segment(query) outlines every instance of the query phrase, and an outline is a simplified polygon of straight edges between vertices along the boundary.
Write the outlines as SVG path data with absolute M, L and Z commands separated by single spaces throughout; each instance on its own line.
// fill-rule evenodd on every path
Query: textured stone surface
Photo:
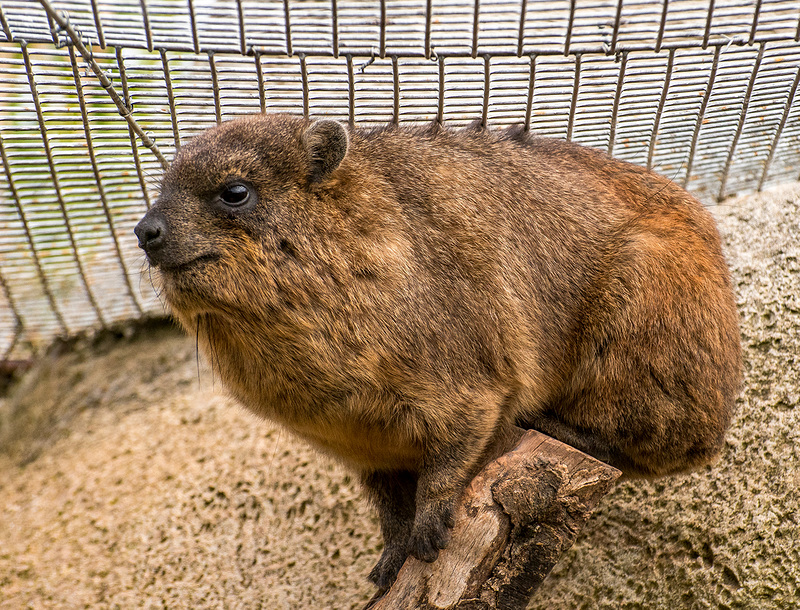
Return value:
M 365 576 L 382 548 L 376 522 L 348 473 L 283 432 L 243 411 L 223 395 L 211 371 L 195 361 L 194 341 L 163 329 L 140 338 L 84 346 L 44 359 L 0 406 L 0 608 L 152 607 L 187 608 L 360 608 L 372 593 Z M 724 455 L 716 466 L 686 476 L 618 484 L 540 590 L 529 608 L 793 608 L 800 597 L 800 406 L 800 184 L 733 202 L 716 208 L 738 292 L 745 354 L 745 385 Z
M 26 383 L 6 405 L 0 437 L 11 450 L 0 456 L 0 608 L 156 607 L 181 608 L 242 608 L 289 609 L 309 607 L 360 608 L 372 593 L 365 576 L 378 556 L 381 542 L 377 527 L 354 481 L 339 467 L 271 425 L 255 418 L 223 395 L 209 370 L 197 367 L 194 342 L 174 330 L 122 343 L 101 355 L 87 347 L 58 358 L 48 358 L 39 369 L 38 383 Z M 20 413 L 11 422 L 27 434 L 8 439 L 10 407 L 24 407 L 37 414 L 33 422 Z M 50 419 L 38 414 L 48 409 Z

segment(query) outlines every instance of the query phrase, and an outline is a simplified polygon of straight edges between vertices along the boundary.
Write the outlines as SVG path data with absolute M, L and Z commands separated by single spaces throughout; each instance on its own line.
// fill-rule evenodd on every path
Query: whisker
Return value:
M 657 191 L 649 196 L 645 199 L 644 203 L 646 203 L 657 196 L 666 188 L 671 184 L 677 186 L 674 180 L 683 168 L 686 161 L 682 161 L 679 165 L 676 171 L 671 178 L 661 174 L 668 182 Z
M 220 364 L 218 353 L 216 349 L 216 342 L 211 340 L 210 317 L 207 313 L 206 315 L 207 333 L 209 345 L 211 350 L 211 357 L 212 389 L 216 381 L 215 370 L 220 371 Z
M 151 285 L 157 298 L 165 311 L 169 309 L 164 299 L 162 299 L 163 288 L 158 288 L 153 281 L 152 274 L 152 266 L 148 266 L 148 274 Z
M 269 471 L 271 470 L 275 459 L 277 455 L 278 449 L 282 435 L 283 429 L 282 427 L 277 427 L 277 433 L 273 449 L 272 455 L 269 461 L 266 465 L 266 470 Z
M 196 363 L 198 384 L 200 384 L 200 369 L 199 346 L 199 339 L 201 318 L 199 314 L 196 319 L 196 338 L 195 345 Z M 213 368 L 212 370 L 212 385 L 213 383 Z
M 144 293 L 143 293 L 141 284 L 144 276 L 146 264 L 149 270 L 149 265 L 146 260 L 142 260 L 140 267 L 138 282 L 138 288 L 140 296 L 144 297 Z M 151 286 L 152 289 L 152 283 Z

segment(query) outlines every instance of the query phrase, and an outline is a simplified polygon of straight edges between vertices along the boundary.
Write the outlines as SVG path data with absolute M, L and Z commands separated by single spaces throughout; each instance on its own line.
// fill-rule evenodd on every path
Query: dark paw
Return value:
M 452 507 L 447 506 L 433 510 L 429 510 L 417 515 L 409 541 L 408 550 L 409 554 L 420 560 L 429 563 L 435 561 L 438 556 L 439 550 L 444 549 L 450 541 L 451 529 L 454 524 L 454 520 Z
M 408 554 L 402 546 L 386 547 L 381 557 L 371 571 L 368 577 L 370 581 L 374 584 L 381 590 L 386 590 L 393 584 L 396 579 L 398 573 L 406 559 Z

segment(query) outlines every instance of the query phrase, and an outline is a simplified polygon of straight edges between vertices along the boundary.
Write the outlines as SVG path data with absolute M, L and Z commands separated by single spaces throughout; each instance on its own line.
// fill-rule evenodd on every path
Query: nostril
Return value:
M 134 230 L 139 242 L 139 247 L 143 249 L 148 253 L 162 246 L 164 242 L 166 231 L 166 227 L 163 218 L 159 215 L 153 215 L 147 214 L 139 223 Z
M 149 245 L 156 241 L 161 235 L 160 227 L 149 227 L 143 232 L 142 240 L 145 245 Z

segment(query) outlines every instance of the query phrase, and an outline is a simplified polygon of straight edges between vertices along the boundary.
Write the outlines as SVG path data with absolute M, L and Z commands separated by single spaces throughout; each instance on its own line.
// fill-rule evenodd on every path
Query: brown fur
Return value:
M 381 587 L 388 586 L 408 553 L 431 562 L 447 542 L 453 504 L 480 464 L 488 443 L 514 423 L 537 428 L 636 475 L 661 475 L 705 465 L 720 450 L 740 383 L 740 352 L 736 310 L 717 232 L 709 213 L 683 190 L 656 174 L 570 143 L 530 137 L 517 128 L 505 131 L 388 128 L 347 132 L 338 124 L 277 115 L 260 115 L 224 124 L 203 134 L 182 150 L 164 176 L 161 197 L 137 229 L 169 306 L 188 332 L 197 333 L 203 350 L 231 392 L 250 409 L 277 422 L 356 469 L 379 510 L 387 546 L 371 577 Z M 231 208 L 219 196 L 233 182 L 245 184 L 251 197 L 244 206 Z

